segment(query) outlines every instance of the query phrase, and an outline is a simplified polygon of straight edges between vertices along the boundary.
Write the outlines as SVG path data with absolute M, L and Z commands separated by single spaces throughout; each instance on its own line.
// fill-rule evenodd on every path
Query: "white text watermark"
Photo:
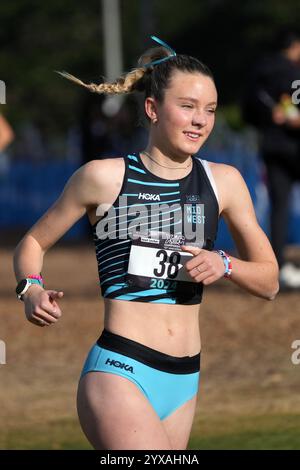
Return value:
M 4 81 L 0 80 L 0 104 L 6 104 L 6 86 Z
M 2 365 L 6 364 L 6 345 L 4 341 L 0 340 L 0 365 Z
M 183 234 L 185 239 L 200 242 L 204 240 L 204 229 L 205 223 L 204 204 L 192 203 L 180 205 L 175 199 L 171 205 L 163 202 L 152 202 L 159 201 L 159 195 L 144 193 L 140 193 L 138 197 L 144 201 L 138 204 L 128 205 L 127 196 L 120 196 L 117 207 L 102 204 L 97 208 L 96 215 L 102 217 L 97 224 L 96 231 L 97 238 L 101 240 L 118 238 L 122 239 L 131 238 L 135 238 L 140 235 L 159 230 L 164 238 L 177 234 Z M 144 200 L 151 201 L 145 204 Z
M 294 340 L 291 346 L 292 349 L 295 349 L 291 357 L 291 362 L 295 365 L 299 365 L 300 363 L 300 340 Z
M 292 102 L 294 105 L 298 105 L 300 102 L 300 80 L 294 80 L 292 83 L 292 89 L 295 90 L 292 94 Z

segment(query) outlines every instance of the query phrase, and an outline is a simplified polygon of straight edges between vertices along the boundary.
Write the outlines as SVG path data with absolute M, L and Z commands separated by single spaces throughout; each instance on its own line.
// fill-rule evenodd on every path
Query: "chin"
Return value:
M 187 155 L 196 154 L 204 144 L 206 140 L 207 139 L 201 139 L 201 141 L 197 142 L 186 142 L 182 145 L 180 147 L 181 151 L 185 154 Z
M 187 157 L 188 156 L 195 154 L 199 151 L 203 144 L 202 142 L 199 146 L 199 144 L 195 145 L 195 144 L 183 147 L 178 148 L 178 151 L 183 155 Z

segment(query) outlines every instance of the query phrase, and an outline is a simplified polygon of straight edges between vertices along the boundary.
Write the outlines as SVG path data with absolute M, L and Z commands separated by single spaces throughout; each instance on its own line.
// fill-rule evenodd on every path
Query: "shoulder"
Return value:
M 234 166 L 222 163 L 218 163 L 212 162 L 207 161 L 208 164 L 214 177 L 218 179 L 218 180 L 223 179 L 237 179 L 242 177 L 242 176 L 239 170 L 235 167 Z
M 218 163 L 206 161 L 210 169 L 217 189 L 220 209 L 220 213 L 222 213 L 224 209 L 230 205 L 230 201 L 232 197 L 236 198 L 239 195 L 243 196 L 247 190 L 247 187 L 243 177 L 238 169 L 234 166 L 222 163 Z
M 197 157 L 197 158 L 201 163 L 204 167 L 208 167 L 208 171 L 210 171 L 216 182 L 216 183 L 221 185 L 223 183 L 233 179 L 243 179 L 242 175 L 237 168 L 231 165 L 221 163 L 217 163 L 213 162 Z
M 117 157 L 115 158 L 106 158 L 99 160 L 92 160 L 83 165 L 76 170 L 73 175 L 73 179 L 76 184 L 81 184 L 96 185 L 105 183 L 109 182 L 112 183 L 115 177 L 117 180 L 124 172 L 125 165 L 124 164 L 124 157 Z
M 70 178 L 66 186 L 69 191 L 74 194 L 76 198 L 86 202 L 89 201 L 89 204 L 96 204 L 103 194 L 107 192 L 108 188 L 119 185 L 123 178 L 125 169 L 124 158 L 122 157 L 118 157 L 114 158 L 106 158 L 99 160 L 91 160 L 77 169 Z
M 77 171 L 82 177 L 91 178 L 91 179 L 96 178 L 107 175 L 108 172 L 116 171 L 124 169 L 124 157 L 116 157 L 114 158 L 104 158 L 97 160 L 92 160 L 81 166 Z
M 227 184 L 240 181 L 240 182 L 244 180 L 239 170 L 235 167 L 231 165 L 220 163 L 211 162 L 207 160 L 202 160 L 202 164 L 205 166 L 208 166 L 208 169 L 211 173 L 213 177 L 218 189 Z

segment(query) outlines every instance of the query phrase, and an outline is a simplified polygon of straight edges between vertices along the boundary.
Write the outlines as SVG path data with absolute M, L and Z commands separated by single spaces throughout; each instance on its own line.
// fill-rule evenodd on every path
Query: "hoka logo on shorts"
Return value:
M 151 200 L 156 200 L 160 201 L 160 195 L 158 194 L 142 193 L 140 191 L 138 198 L 138 199 Z
M 129 372 L 134 373 L 133 371 L 133 367 L 115 360 L 112 360 L 108 358 L 105 363 L 106 364 L 122 369 L 124 369 Z

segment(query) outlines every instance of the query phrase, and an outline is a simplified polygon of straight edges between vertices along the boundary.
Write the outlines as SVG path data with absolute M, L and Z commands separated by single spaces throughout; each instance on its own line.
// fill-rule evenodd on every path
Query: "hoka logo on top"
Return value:
M 143 193 L 140 192 L 138 198 L 139 199 L 152 200 L 156 200 L 160 201 L 160 196 L 159 194 L 155 194 Z
M 200 197 L 199 195 L 189 194 L 190 195 L 186 195 L 186 201 L 189 202 L 200 202 Z
M 129 372 L 134 373 L 133 371 L 133 367 L 115 360 L 112 360 L 108 358 L 105 363 L 118 368 L 124 369 Z

